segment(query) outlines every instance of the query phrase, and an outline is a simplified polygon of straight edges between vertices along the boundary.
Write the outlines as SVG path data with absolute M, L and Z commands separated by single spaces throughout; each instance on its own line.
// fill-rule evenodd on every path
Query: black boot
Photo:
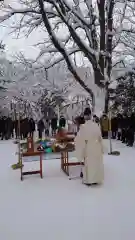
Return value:
M 80 178 L 83 178 L 83 172 L 81 170 L 80 174 Z

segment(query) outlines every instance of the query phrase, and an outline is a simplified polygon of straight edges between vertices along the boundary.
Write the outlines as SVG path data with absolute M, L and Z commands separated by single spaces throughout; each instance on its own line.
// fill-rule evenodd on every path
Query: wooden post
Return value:
M 40 175 L 42 179 L 43 177 L 42 164 L 42 153 L 40 156 Z
M 113 151 L 112 146 L 112 138 L 111 140 L 112 135 L 112 131 L 111 120 L 112 116 L 111 111 L 111 106 L 109 109 L 109 136 L 110 148 L 110 152 L 107 154 L 112 155 L 119 156 L 120 154 L 120 152 L 118 151 Z
M 20 165 L 21 154 L 21 150 L 20 137 L 21 139 L 20 134 L 20 112 L 18 112 L 18 125 L 17 129 L 18 135 L 18 162 Z
M 34 152 L 34 145 L 33 138 L 32 137 L 28 137 L 27 140 L 27 152 Z
M 110 154 L 112 154 L 112 138 L 111 140 L 112 135 L 111 122 L 111 116 L 112 118 L 111 113 L 111 109 L 109 109 L 109 136 L 110 150 Z

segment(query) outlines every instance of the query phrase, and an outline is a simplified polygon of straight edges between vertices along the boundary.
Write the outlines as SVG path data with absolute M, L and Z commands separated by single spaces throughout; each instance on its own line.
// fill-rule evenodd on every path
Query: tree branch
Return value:
M 77 81 L 90 95 L 92 97 L 93 103 L 94 105 L 94 95 L 91 89 L 90 90 L 81 79 L 75 70 L 65 50 L 62 46 L 58 41 L 56 37 L 55 38 L 55 34 L 52 31 L 50 24 L 45 11 L 44 12 L 44 7 L 43 0 L 37 0 L 39 1 L 39 5 L 41 10 L 42 17 L 46 28 L 51 39 L 54 45 L 63 56 L 67 64 L 69 70 L 73 75 Z

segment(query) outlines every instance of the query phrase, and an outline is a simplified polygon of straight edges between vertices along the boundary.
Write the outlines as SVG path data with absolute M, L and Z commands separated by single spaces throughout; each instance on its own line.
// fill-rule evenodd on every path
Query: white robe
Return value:
M 103 148 L 102 141 L 101 132 L 100 128 L 97 123 L 92 122 L 94 121 L 89 120 L 83 125 L 81 125 L 80 129 L 75 139 L 75 144 L 76 156 L 79 161 L 83 161 L 84 159 L 83 178 L 83 183 L 88 184 L 99 183 L 99 184 L 103 182 L 104 178 L 104 174 L 103 157 Z

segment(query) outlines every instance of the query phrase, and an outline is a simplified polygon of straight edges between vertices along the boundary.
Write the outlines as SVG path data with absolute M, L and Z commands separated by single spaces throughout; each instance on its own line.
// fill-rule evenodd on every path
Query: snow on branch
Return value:
M 45 68 L 47 69 L 59 63 L 64 60 L 63 55 L 62 55 L 59 57 L 54 57 L 54 61 L 52 56 L 53 55 L 51 55 L 48 61 L 49 63 L 48 65 L 44 64 Z M 35 62 L 39 61 L 42 56 L 46 53 L 48 54 L 49 53 L 58 53 L 58 49 L 54 48 L 45 48 L 43 49 L 42 49 L 40 53 L 36 59 Z M 69 56 L 80 51 L 81 50 L 77 47 L 73 47 L 75 48 L 68 49 L 67 54 L 67 56 Z
M 64 47 L 58 40 L 56 37 L 55 33 L 53 32 L 46 13 L 44 10 L 44 5 L 42 0 L 39 0 L 39 4 L 41 11 L 42 16 L 45 26 L 52 41 L 54 45 L 62 55 L 64 58 L 67 64 L 69 70 L 73 75 L 77 81 L 91 96 L 93 101 L 94 101 L 94 98 L 93 93 L 84 82 L 79 76 L 76 71 L 71 61 L 69 56 Z
M 14 15 L 19 14 L 25 14 L 29 13 L 40 14 L 40 12 L 35 10 L 31 8 L 21 9 L 14 9 L 9 6 L 8 8 L 4 9 L 3 10 L 4 14 L 1 16 L 0 17 L 0 22 L 2 22 L 8 19 Z

